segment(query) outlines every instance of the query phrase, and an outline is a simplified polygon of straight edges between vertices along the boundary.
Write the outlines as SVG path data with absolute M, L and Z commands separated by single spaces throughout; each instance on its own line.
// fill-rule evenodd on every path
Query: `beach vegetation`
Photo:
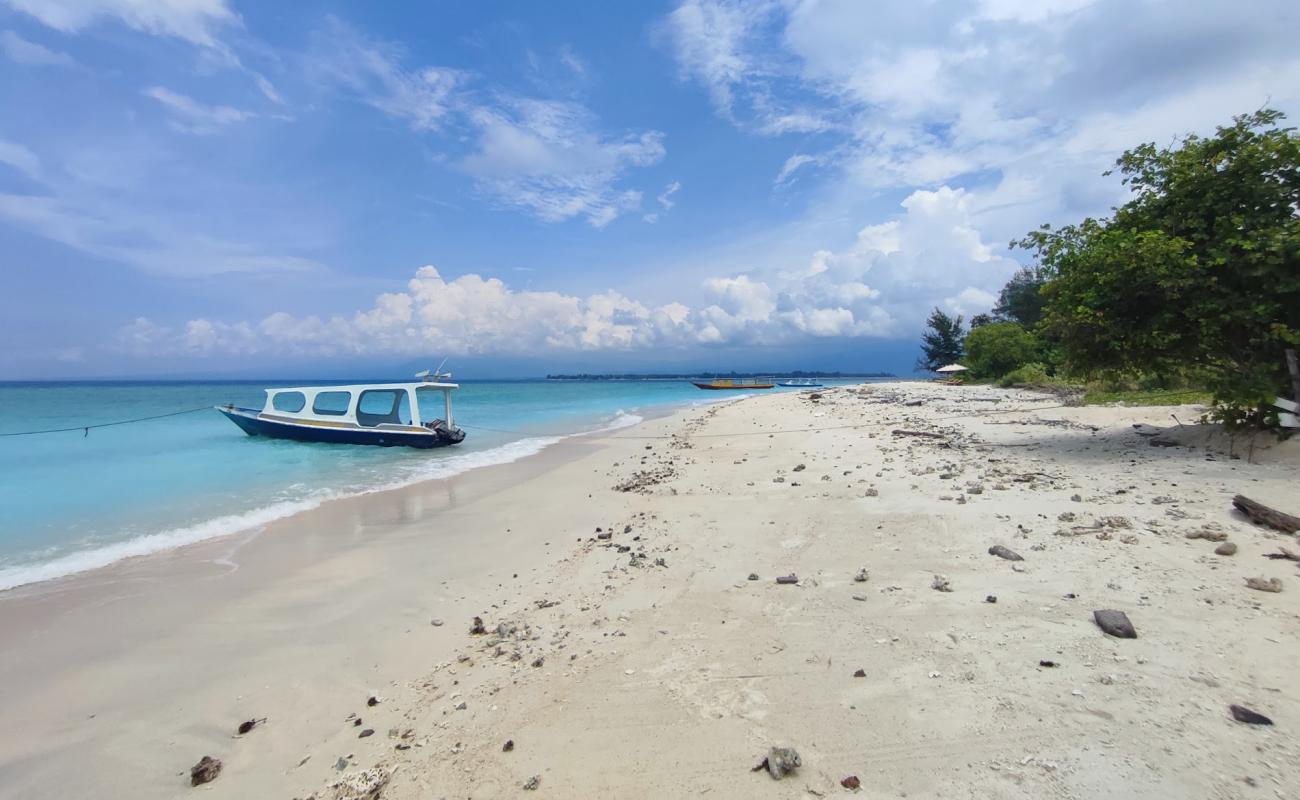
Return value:
M 1014 322 L 992 322 L 972 330 L 965 340 L 966 356 L 965 364 L 969 370 L 970 377 L 977 380 L 996 380 L 1028 364 L 1041 360 L 1042 344 L 1034 334 Z
M 918 370 L 933 372 L 944 366 L 959 362 L 963 358 L 965 334 L 962 315 L 950 315 L 935 307 L 927 320 L 927 329 L 922 335 L 922 356 L 917 361 Z
M 1289 393 L 1284 349 L 1300 346 L 1300 141 L 1294 129 L 1282 127 L 1283 113 L 1267 109 L 1240 116 L 1208 137 L 1191 134 L 1164 148 L 1148 142 L 1123 153 L 1115 167 L 1134 196 L 1109 217 L 1056 228 L 1046 225 L 1012 244 L 1033 252 L 1041 285 L 1042 316 L 1035 329 L 1058 348 L 1066 372 L 1078 376 L 1117 373 L 1169 376 L 1196 373 L 1214 401 L 1211 419 L 1230 425 L 1266 425 L 1277 420 L 1270 406 L 1276 395 Z

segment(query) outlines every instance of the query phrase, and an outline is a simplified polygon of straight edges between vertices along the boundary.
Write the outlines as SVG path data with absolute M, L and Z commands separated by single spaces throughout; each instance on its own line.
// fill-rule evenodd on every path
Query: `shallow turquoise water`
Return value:
M 515 382 L 464 382 L 454 396 L 456 422 L 469 433 L 463 445 L 431 451 L 301 443 L 248 437 L 212 408 L 163 419 L 90 431 L 0 438 L 0 589 L 100 566 L 111 561 L 256 527 L 332 498 L 399 486 L 527 456 L 571 433 L 633 423 L 648 409 L 725 399 L 682 382 Z M 290 383 L 132 383 L 0 384 L 0 433 L 101 423 L 227 403 L 260 409 L 265 387 Z

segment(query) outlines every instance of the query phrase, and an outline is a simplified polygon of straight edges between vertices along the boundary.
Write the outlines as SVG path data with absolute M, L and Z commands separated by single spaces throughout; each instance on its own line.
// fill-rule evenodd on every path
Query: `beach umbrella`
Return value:
M 958 364 L 951 364 L 935 370 L 939 373 L 956 373 L 966 371 L 967 368 Z

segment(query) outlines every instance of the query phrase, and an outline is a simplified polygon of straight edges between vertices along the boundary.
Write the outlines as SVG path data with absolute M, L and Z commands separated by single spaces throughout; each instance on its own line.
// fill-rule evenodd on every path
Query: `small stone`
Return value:
M 515 746 L 513 740 L 507 740 L 503 746 L 502 751 L 505 752 L 512 752 Z
M 1249 588 L 1264 592 L 1279 593 L 1283 590 L 1283 585 L 1281 580 L 1275 577 L 1266 579 L 1262 577 L 1254 577 L 1246 579 L 1246 584 Z
M 803 471 L 807 468 L 804 464 L 800 463 L 793 468 L 792 472 L 799 472 Z
M 467 709 L 467 704 L 464 700 L 455 706 L 455 710 L 462 711 Z
M 1023 561 L 1023 557 L 1006 547 L 1001 545 L 995 545 L 988 548 L 988 553 L 1003 559 L 1011 561 Z
M 367 701 L 367 706 L 372 707 L 377 705 L 381 702 L 377 696 L 370 696 Z
M 1255 725 L 1274 725 L 1273 721 L 1269 718 L 1250 709 L 1239 705 L 1234 704 L 1229 706 L 1231 714 L 1235 720 L 1243 723 Z
M 374 729 L 367 728 L 359 733 L 358 738 L 367 738 L 371 736 L 375 733 Z
M 791 748 L 773 746 L 764 759 L 753 771 L 757 771 L 765 768 L 774 780 L 779 780 L 800 767 L 802 763 L 799 755 L 795 749 Z
M 527 791 L 533 791 L 539 788 L 541 777 L 538 775 L 534 775 L 527 780 L 522 786 L 523 789 Z
M 443 619 L 437 618 L 431 619 L 431 625 L 435 627 L 441 627 L 444 623 Z
M 997 597 L 994 595 L 987 595 L 984 602 L 991 604 L 997 604 Z
M 1224 531 L 1210 528 L 1204 528 L 1198 530 L 1190 531 L 1185 534 L 1186 539 L 1201 539 L 1216 542 L 1221 542 L 1226 540 L 1228 534 Z
M 1105 633 L 1118 638 L 1138 638 L 1134 627 L 1124 612 L 1115 610 L 1095 610 L 1094 615 L 1095 622 Z
M 237 734 L 242 735 L 246 734 L 259 724 L 259 720 L 255 719 L 250 719 L 240 724 L 237 729 Z
M 191 786 L 198 786 L 216 780 L 222 768 L 222 762 L 218 759 L 205 755 L 190 769 Z
M 868 596 L 861 594 L 852 595 L 852 599 L 856 601 L 868 601 Z
M 1215 554 L 1223 556 L 1231 556 L 1235 554 L 1238 548 L 1236 544 L 1232 542 L 1224 542 L 1214 549 Z
M 760 576 L 756 573 L 750 573 L 748 577 L 748 581 L 756 581 L 760 579 Z
M 538 657 L 532 662 L 531 666 L 535 668 L 539 668 L 543 666 L 544 662 L 544 657 Z
M 952 588 L 949 579 L 945 576 L 936 574 L 933 578 L 931 588 L 937 591 L 944 592 L 951 592 Z
M 868 580 L 868 572 L 866 568 L 862 568 L 855 574 L 853 580 L 856 582 L 864 582 Z
M 841 787 L 851 790 L 857 790 L 860 786 L 860 779 L 855 775 L 851 775 L 841 780 Z
M 595 536 L 597 540 L 610 540 L 612 537 L 612 531 L 607 532 L 599 533 Z
M 1049 668 L 1053 668 L 1058 666 L 1058 664 L 1051 660 L 1040 660 L 1039 665 L 1040 667 Z
M 798 577 L 792 573 L 788 575 L 777 577 L 775 582 L 778 584 L 784 584 L 786 585 L 798 583 Z
M 484 635 L 488 632 L 485 627 L 484 622 L 481 617 L 475 616 L 473 619 L 472 625 L 469 632 L 473 635 Z
M 337 771 L 341 771 L 346 770 L 349 765 L 348 759 L 343 757 L 339 757 L 334 766 Z
M 1071 496 L 1071 501 L 1076 502 L 1082 502 L 1083 499 L 1081 495 L 1076 493 Z

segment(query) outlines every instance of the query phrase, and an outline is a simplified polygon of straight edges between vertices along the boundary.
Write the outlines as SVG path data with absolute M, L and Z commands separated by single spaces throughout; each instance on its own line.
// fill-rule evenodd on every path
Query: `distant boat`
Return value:
M 460 443 L 465 437 L 465 432 L 453 424 L 451 391 L 458 388 L 458 384 L 431 380 L 428 371 L 419 374 L 423 382 L 265 389 L 266 401 L 261 410 L 242 408 L 229 405 L 215 407 L 248 435 L 311 442 L 432 448 Z M 433 374 L 433 379 L 450 378 L 450 374 Z M 443 418 L 435 418 L 440 405 Z M 442 398 L 433 397 L 434 392 L 442 393 Z
M 715 379 L 708 382 L 691 382 L 698 388 L 706 390 L 761 390 L 773 388 L 775 384 L 769 379 L 762 380 L 758 379 Z
M 782 382 L 778 382 L 778 386 L 790 388 L 822 388 L 823 384 L 816 382 L 811 379 L 794 379 Z

